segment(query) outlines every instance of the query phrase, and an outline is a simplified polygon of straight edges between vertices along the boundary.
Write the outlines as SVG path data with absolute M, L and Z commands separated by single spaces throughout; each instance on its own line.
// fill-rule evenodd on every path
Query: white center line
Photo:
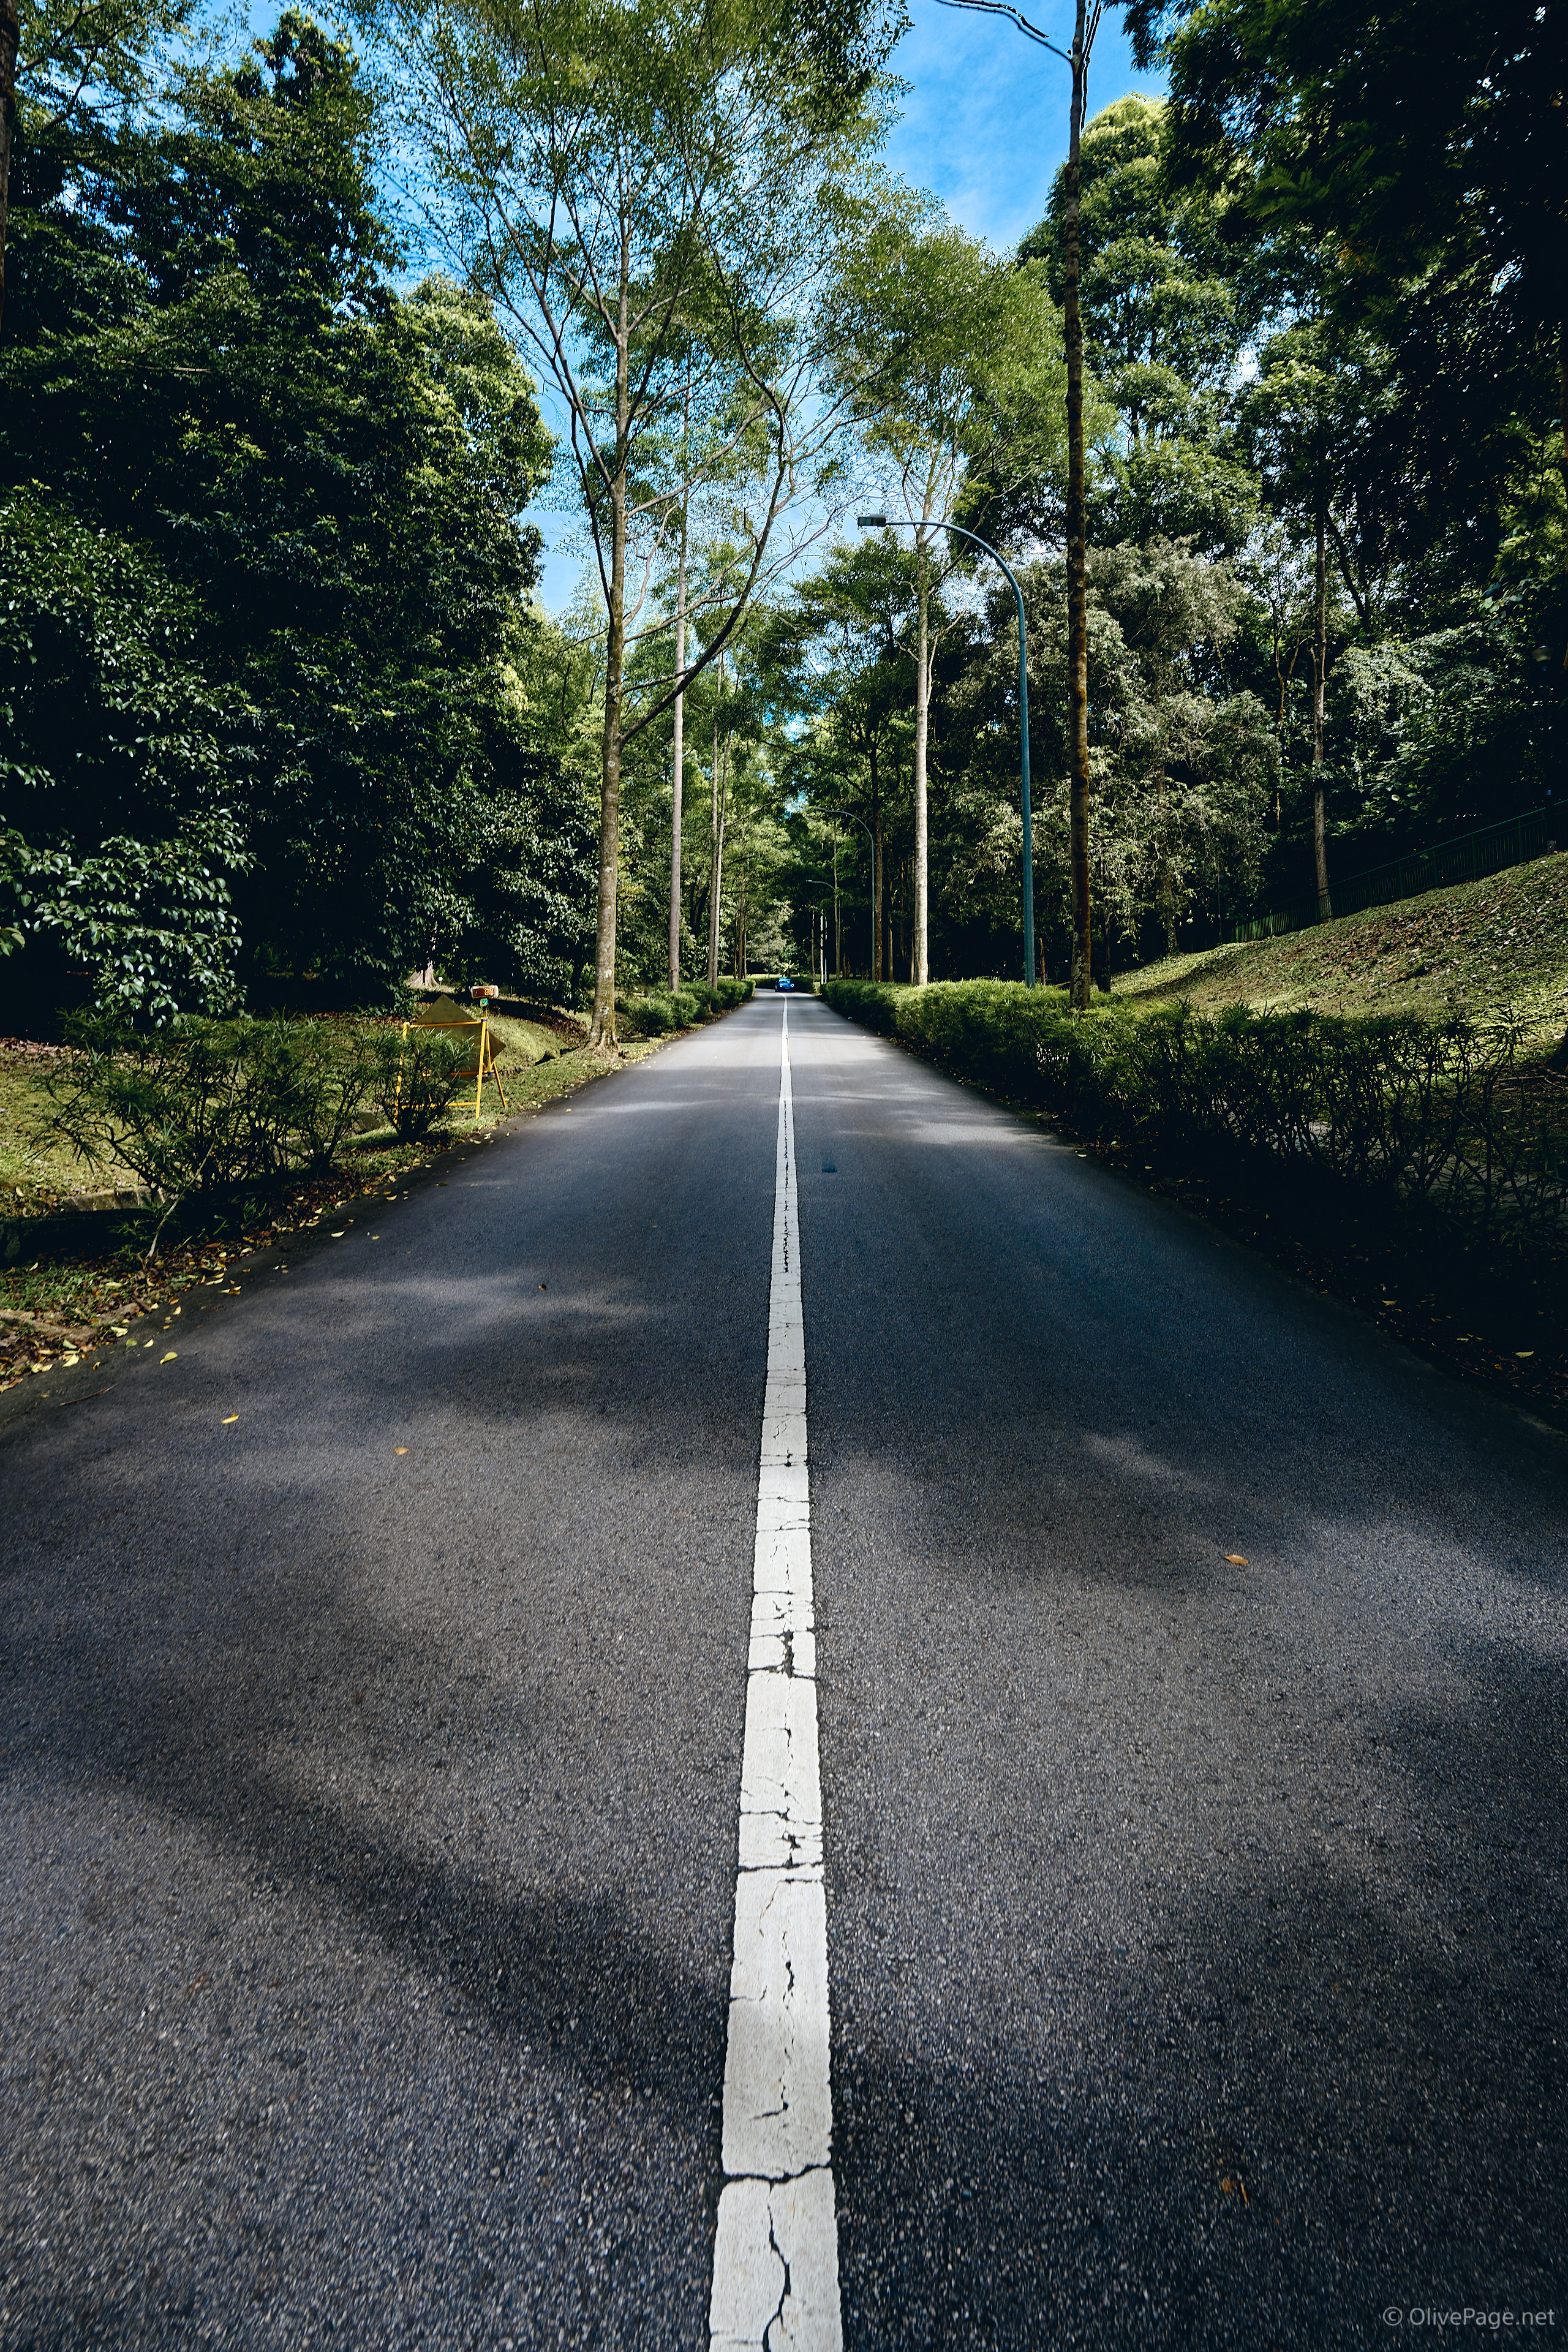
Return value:
M 831 2140 L 828 1991 L 806 1444 L 805 1378 L 796 1177 L 785 1003 L 783 1028 L 767 1374 L 761 1440 L 747 1704 L 742 1776 L 736 1919 L 723 2104 L 722 2161 L 727 2178 L 719 2206 L 710 2326 L 711 2352 L 842 2352 Z

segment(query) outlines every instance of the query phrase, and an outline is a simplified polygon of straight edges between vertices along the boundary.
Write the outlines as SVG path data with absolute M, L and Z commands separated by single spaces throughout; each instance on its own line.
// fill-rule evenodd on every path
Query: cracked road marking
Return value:
M 713 2352 L 842 2352 L 831 2142 L 828 1988 L 807 1472 L 805 1356 L 800 1280 L 798 1211 L 786 1005 L 784 1009 L 767 1377 L 761 1440 L 748 1688 L 741 1795 L 736 1919 L 723 2104 L 722 2161 L 727 2178 L 719 2206 L 710 2326 Z

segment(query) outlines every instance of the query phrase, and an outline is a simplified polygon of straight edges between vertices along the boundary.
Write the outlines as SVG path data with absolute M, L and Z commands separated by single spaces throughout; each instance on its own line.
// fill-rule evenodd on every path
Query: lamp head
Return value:
M 887 528 L 888 517 L 882 513 L 859 514 L 857 518 L 857 527 L 862 529 Z

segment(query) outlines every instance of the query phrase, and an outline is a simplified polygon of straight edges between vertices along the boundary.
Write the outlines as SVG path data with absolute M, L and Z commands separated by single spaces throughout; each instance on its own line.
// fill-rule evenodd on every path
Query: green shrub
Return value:
M 668 991 L 651 991 L 633 998 L 624 998 L 616 1001 L 620 1025 L 628 1034 L 647 1038 L 663 1035 L 681 1025 L 678 999 Z
M 89 1164 L 121 1167 L 167 1195 L 216 1194 L 279 1182 L 291 1168 L 323 1169 L 337 1154 L 371 1088 L 374 1059 L 365 1037 L 332 1024 L 242 1019 L 210 1021 L 186 1015 L 154 1032 L 135 1029 L 110 1017 L 87 1014 L 67 1022 L 67 1054 L 45 1082 L 52 1108 L 43 1132 L 64 1139 Z
M 668 990 L 652 990 L 617 1000 L 617 1010 L 627 1034 L 650 1038 L 698 1024 L 749 1000 L 753 992 L 752 982 L 722 978 L 711 988 L 705 981 L 687 982 L 673 995 Z
M 251 1051 L 257 1067 L 258 1097 L 275 1106 L 281 1166 L 301 1165 L 311 1173 L 325 1173 L 333 1165 L 372 1093 L 376 1066 L 376 1047 L 373 1034 L 332 1022 L 277 1020 L 256 1024 Z
M 438 1029 L 410 1026 L 405 1033 L 395 1028 L 380 1030 L 375 1038 L 375 1098 L 401 1142 L 417 1142 L 449 1125 L 452 1108 L 460 1089 L 473 1082 L 477 1061 L 477 1026 L 466 1035 Z
M 994 982 L 938 983 L 923 990 L 832 979 L 826 998 L 840 1013 L 1095 1138 L 1141 1141 L 1150 1150 L 1253 1159 L 1323 1181 L 1437 1208 L 1448 1216 L 1524 1234 L 1554 1230 L 1568 1208 L 1568 1081 L 1519 1066 L 1517 1034 L 1505 1025 L 1485 1031 L 1457 1018 L 1434 1024 L 1409 1014 L 1359 1022 L 1305 1011 L 1273 1013 L 1237 1006 L 1212 1019 L 1183 1003 L 1145 1014 L 1113 1007 L 1074 1017 L 1059 993 Z

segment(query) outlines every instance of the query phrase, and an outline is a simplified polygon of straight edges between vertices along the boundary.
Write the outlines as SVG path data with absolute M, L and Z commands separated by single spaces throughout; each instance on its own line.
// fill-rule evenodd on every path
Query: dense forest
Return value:
M 87 998 L 145 1022 L 234 1004 L 384 1004 L 419 969 L 586 1007 L 612 1037 L 617 991 L 785 961 L 931 977 L 1022 971 L 1017 624 L 1013 586 L 958 523 L 1006 558 L 1026 608 L 1039 975 L 1061 977 L 1068 957 L 1066 173 L 1016 254 L 990 253 L 879 166 L 899 18 L 848 5 L 798 19 L 775 3 L 366 10 L 352 40 L 290 8 L 265 39 L 227 47 L 171 0 L 23 9 L 9 150 L 0 387 L 0 1027 L 20 1027 Z M 1130 12 L 1141 55 L 1170 96 L 1121 98 L 1086 122 L 1077 208 L 1085 382 L 1090 887 L 1098 976 L 1271 906 L 1331 905 L 1334 877 L 1543 803 L 1564 770 L 1568 575 L 1563 431 L 1568 275 L 1562 66 L 1545 13 L 1397 10 L 1366 25 L 1323 0 L 1210 0 Z M 584 559 L 571 610 L 543 612 L 531 512 L 547 511 Z

